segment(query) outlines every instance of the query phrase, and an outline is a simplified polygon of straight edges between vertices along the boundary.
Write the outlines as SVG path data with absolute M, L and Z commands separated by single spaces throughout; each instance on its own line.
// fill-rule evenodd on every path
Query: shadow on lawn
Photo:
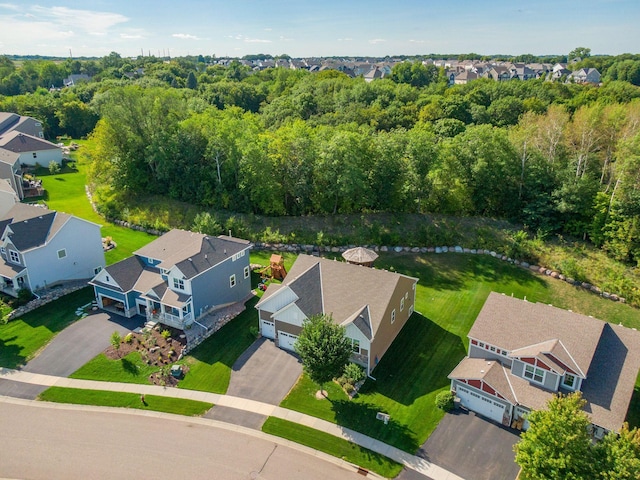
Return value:
M 366 403 L 354 402 L 351 400 L 333 400 L 329 399 L 332 405 L 332 409 L 335 413 L 335 419 L 337 424 L 347 428 L 361 432 L 367 432 L 367 435 L 395 446 L 409 452 L 415 451 L 420 447 L 420 443 L 413 432 L 406 426 L 394 420 L 393 414 L 386 425 L 382 420 L 376 420 L 376 416 L 379 411 L 379 407 Z
M 422 315 L 414 313 L 407 322 L 396 339 L 372 374 L 376 381 L 367 381 L 360 391 L 363 394 L 374 391 L 406 406 L 413 404 L 418 398 L 441 389 L 450 383 L 447 376 L 466 354 L 466 349 L 460 337 L 449 332 Z
M 21 354 L 21 348 L 17 345 L 7 345 L 8 342 L 13 342 L 17 340 L 17 335 L 3 340 L 0 338 L 0 366 L 6 368 L 15 369 L 24 365 L 25 363 L 26 357 Z

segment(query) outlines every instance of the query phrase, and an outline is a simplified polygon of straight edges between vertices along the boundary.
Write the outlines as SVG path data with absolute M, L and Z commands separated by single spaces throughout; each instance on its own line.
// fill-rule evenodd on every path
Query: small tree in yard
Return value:
M 59 164 L 55 161 L 53 160 L 49 163 L 48 167 L 50 174 L 54 175 L 59 173 L 61 169 Z
M 295 345 L 295 350 L 301 358 L 304 370 L 315 383 L 322 385 L 341 375 L 350 358 L 352 351 L 351 342 L 345 336 L 345 328 L 334 323 L 330 315 L 315 315 L 304 321 L 302 329 Z
M 640 431 L 635 428 L 630 431 L 626 422 L 618 434 L 612 431 L 599 443 L 592 443 L 589 432 L 591 421 L 582 408 L 586 403 L 579 392 L 565 396 L 559 394 L 549 401 L 547 410 L 533 411 L 529 416 L 530 427 L 514 447 L 516 454 L 516 462 L 522 467 L 521 480 L 573 479 L 606 480 L 640 478 Z
M 121 336 L 118 331 L 114 331 L 111 336 L 110 341 L 111 344 L 116 351 L 116 352 L 120 352 L 119 351 L 121 343 Z

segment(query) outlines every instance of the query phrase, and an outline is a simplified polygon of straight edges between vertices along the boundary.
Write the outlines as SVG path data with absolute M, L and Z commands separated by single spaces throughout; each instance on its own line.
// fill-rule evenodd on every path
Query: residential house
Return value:
M 183 330 L 211 311 L 246 299 L 251 291 L 249 256 L 250 242 L 226 236 L 215 237 L 188 231 L 173 229 L 135 252 L 133 256 L 109 266 L 97 274 L 90 283 L 94 288 L 97 301 L 100 308 L 128 317 L 138 315 Z
M 21 154 L 0 148 L 0 179 L 6 180 L 6 181 L 21 200 L 24 198 L 23 185 L 23 179 L 22 172 L 19 161 Z
M 86 74 L 72 74 L 63 80 L 63 84 L 65 87 L 69 87 L 74 86 L 79 83 L 88 82 L 92 79 L 91 78 L 90 76 Z
M 33 166 L 37 164 L 44 166 L 48 166 L 51 161 L 61 164 L 62 160 L 62 149 L 58 146 L 46 140 L 16 130 L 12 130 L 0 136 L 0 149 L 19 154 L 18 161 L 19 165 L 28 165 Z
M 471 81 L 479 78 L 478 74 L 472 71 L 466 70 L 465 70 L 455 75 L 454 80 L 454 84 L 459 85 L 466 84 Z
M 316 314 L 332 315 L 333 321 L 345 327 L 347 335 L 353 346 L 353 361 L 363 366 L 369 375 L 383 356 L 414 310 L 417 279 L 404 275 L 302 254 L 298 256 L 282 284 L 270 284 L 257 306 L 262 336 L 273 339 L 281 349 L 293 350 L 304 320 Z
M 35 118 L 24 116 L 9 112 L 0 112 L 0 137 L 11 131 L 16 131 L 42 139 L 44 138 L 42 123 Z
M 0 178 L 0 218 L 4 217 L 14 205 L 20 202 L 18 195 L 12 187 L 8 180 Z
M 468 335 L 469 341 L 469 353 L 449 375 L 451 387 L 463 406 L 504 425 L 521 425 L 525 429 L 529 427 L 525 416 L 532 410 L 544 409 L 554 394 L 581 391 L 586 402 L 585 410 L 591 417 L 594 438 L 601 438 L 608 431 L 618 431 L 625 419 L 640 366 L 640 332 L 544 304 L 533 303 L 491 292 Z
M 596 84 L 596 85 L 600 83 L 601 76 L 598 70 L 594 68 L 583 68 L 573 72 L 567 77 L 578 83 L 587 83 Z
M 506 66 L 494 65 L 483 73 L 483 77 L 491 79 L 495 81 L 506 81 L 511 79 L 511 74 L 509 70 Z
M 77 217 L 37 206 L 17 203 L 0 219 L 0 291 L 16 297 L 19 289 L 27 288 L 33 291 L 68 281 L 90 279 L 105 266 L 105 261 L 100 232 L 100 226 Z

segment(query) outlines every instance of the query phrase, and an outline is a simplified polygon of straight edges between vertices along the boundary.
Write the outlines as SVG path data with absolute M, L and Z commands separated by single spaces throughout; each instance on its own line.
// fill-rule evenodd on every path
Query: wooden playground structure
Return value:
M 272 254 L 270 258 L 270 265 L 263 268 L 259 272 L 263 279 L 271 279 L 282 280 L 286 277 L 287 273 L 286 269 L 284 265 L 284 260 L 282 256 L 276 254 Z

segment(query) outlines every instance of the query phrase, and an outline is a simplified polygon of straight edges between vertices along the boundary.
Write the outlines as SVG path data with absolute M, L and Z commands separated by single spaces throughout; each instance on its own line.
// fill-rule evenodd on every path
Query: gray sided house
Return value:
M 61 164 L 62 160 L 62 149 L 58 146 L 46 140 L 16 130 L 12 130 L 7 133 L 0 135 L 0 149 L 8 151 L 19 155 L 18 161 L 19 165 L 27 165 L 34 166 L 37 164 L 47 167 L 51 161 Z
M 27 288 L 33 291 L 56 284 L 76 280 L 91 279 L 105 264 L 99 225 L 62 213 L 35 206 L 17 203 L 5 214 L 0 222 L 0 290 L 15 297 L 19 289 Z
M 318 314 L 331 315 L 333 321 L 345 327 L 347 336 L 351 341 L 353 348 L 352 361 L 361 365 L 369 375 L 381 359 L 414 310 L 417 279 L 392 272 L 300 254 L 282 284 L 271 284 L 256 306 L 259 312 L 260 331 L 263 336 L 275 340 L 280 348 L 294 351 L 294 346 L 305 319 Z
M 135 252 L 133 256 L 108 267 L 96 275 L 90 283 L 94 286 L 97 302 L 100 307 L 127 317 L 142 315 L 148 319 L 183 330 L 211 311 L 243 300 L 250 294 L 251 288 L 249 257 L 250 243 L 246 241 L 226 236 L 214 237 L 182 230 L 172 230 Z
M 544 304 L 532 303 L 491 292 L 469 333 L 469 353 L 449 375 L 451 386 L 463 406 L 502 424 L 528 429 L 526 417 L 530 411 L 544 409 L 554 394 L 580 391 L 587 402 L 585 409 L 592 419 L 594 437 L 601 438 L 608 431 L 619 431 L 627 414 L 640 364 L 640 332 Z
M 39 138 L 44 138 L 42 123 L 34 118 L 26 116 L 21 116 L 17 114 L 9 112 L 0 112 L 0 136 L 1 136 L 11 131 L 16 131 Z

